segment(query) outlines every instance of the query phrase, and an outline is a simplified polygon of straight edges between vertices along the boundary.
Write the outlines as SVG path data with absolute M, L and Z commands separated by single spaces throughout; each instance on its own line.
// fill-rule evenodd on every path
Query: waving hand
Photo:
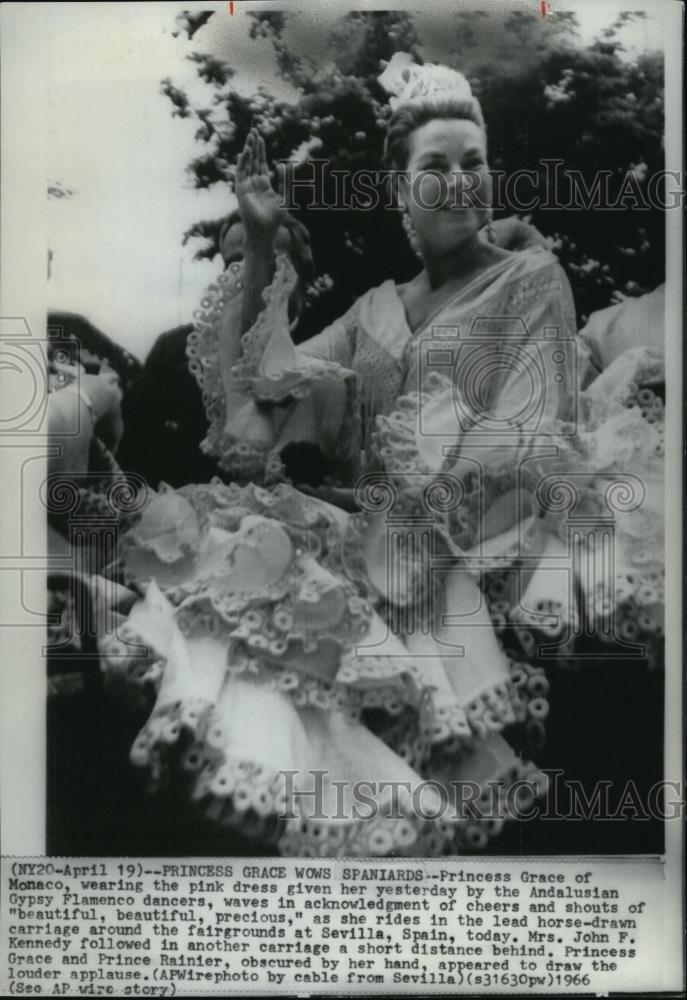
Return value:
M 251 129 L 237 164 L 235 176 L 235 191 L 242 220 L 249 239 L 273 240 L 285 216 L 280 197 L 274 190 L 270 180 L 264 141 L 255 129 Z

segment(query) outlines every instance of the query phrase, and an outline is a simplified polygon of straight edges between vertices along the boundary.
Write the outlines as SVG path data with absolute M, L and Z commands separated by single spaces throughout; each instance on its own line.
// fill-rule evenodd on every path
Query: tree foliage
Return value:
M 559 15 L 543 26 L 535 13 L 512 11 L 503 16 L 483 11 L 457 13 L 423 39 L 412 16 L 403 13 L 355 11 L 342 18 L 316 61 L 291 40 L 294 15 L 282 12 L 251 13 L 250 38 L 266 40 L 272 47 L 276 71 L 298 96 L 289 101 L 262 87 L 247 97 L 236 88 L 233 68 L 216 54 L 190 53 L 201 78 L 214 89 L 212 107 L 197 107 L 168 79 L 161 84 L 177 116 L 195 118 L 200 152 L 187 167 L 196 188 L 232 183 L 234 165 L 249 129 L 255 125 L 265 138 L 270 163 L 300 156 L 295 178 L 313 177 L 312 158 L 325 161 L 324 205 L 333 204 L 337 172 L 380 169 L 389 104 L 377 81 L 383 63 L 397 51 L 411 52 L 418 60 L 438 58 L 432 50 L 443 47 L 440 58 L 467 74 L 481 102 L 489 132 L 491 167 L 508 175 L 518 170 L 533 170 L 546 179 L 541 163 L 558 159 L 564 172 L 576 171 L 588 191 L 601 171 L 611 177 L 614 193 L 631 181 L 628 197 L 615 211 L 536 207 L 531 219 L 551 241 L 571 279 L 580 318 L 626 295 L 639 294 L 664 280 L 664 218 L 660 207 L 645 209 L 649 178 L 663 167 L 663 66 L 661 53 L 647 53 L 630 60 L 623 52 L 622 28 L 640 14 L 623 12 L 588 47 L 580 44 L 574 15 Z M 302 330 L 305 336 L 346 308 L 360 292 L 389 277 L 404 280 L 418 268 L 404 237 L 396 211 L 382 205 L 367 211 L 337 211 L 307 207 L 311 194 L 301 191 L 297 213 L 309 229 L 320 278 L 309 297 L 309 319 Z M 199 220 L 183 237 L 200 241 L 197 257 L 214 257 L 221 220 Z M 554 191 L 537 191 L 552 203 Z M 188 38 L 201 26 L 193 22 Z

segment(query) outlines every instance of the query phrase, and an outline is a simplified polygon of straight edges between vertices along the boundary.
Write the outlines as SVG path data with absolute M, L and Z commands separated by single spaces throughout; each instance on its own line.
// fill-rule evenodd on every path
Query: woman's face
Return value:
M 473 237 L 485 223 L 487 206 L 491 203 L 491 180 L 488 170 L 485 133 L 472 121 L 460 119 L 435 119 L 415 130 L 409 138 L 409 157 L 406 176 L 401 177 L 399 189 L 415 228 L 423 256 L 438 256 L 458 247 Z

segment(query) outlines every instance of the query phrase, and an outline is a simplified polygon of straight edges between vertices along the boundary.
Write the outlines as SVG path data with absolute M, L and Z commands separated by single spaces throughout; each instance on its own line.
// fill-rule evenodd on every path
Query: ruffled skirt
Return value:
M 216 483 L 160 492 L 121 541 L 125 580 L 144 594 L 117 635 L 102 638 L 105 675 L 148 715 L 131 752 L 131 761 L 148 775 L 152 788 L 168 787 L 191 800 L 212 823 L 233 827 L 286 855 L 434 855 L 481 849 L 547 785 L 531 758 L 543 744 L 549 685 L 560 666 L 631 657 L 661 663 L 663 627 L 663 364 L 659 353 L 637 348 L 618 358 L 579 398 L 584 420 L 573 438 L 550 436 L 561 443 L 554 459 L 490 469 L 473 489 L 465 482 L 462 508 L 437 513 L 433 526 L 402 480 L 424 470 L 414 431 L 423 396 L 406 400 L 399 414 L 379 420 L 378 446 L 389 475 L 409 498 L 401 529 L 373 510 L 352 516 L 283 484 L 270 489 Z M 532 499 L 527 519 L 486 542 L 475 541 L 477 529 L 515 490 Z
M 210 822 L 235 828 L 286 855 L 432 855 L 480 848 L 546 787 L 543 775 L 514 751 L 505 736 L 519 728 L 538 738 L 546 712 L 548 684 L 543 670 L 507 659 L 483 610 L 463 630 L 436 625 L 446 609 L 476 598 L 475 580 L 456 573 L 440 576 L 429 617 L 415 614 L 416 598 L 407 601 L 403 628 L 370 578 L 365 552 L 378 525 L 359 515 L 349 515 L 282 485 L 271 490 L 215 484 L 163 491 L 147 507 L 137 525 L 121 540 L 125 579 L 146 593 L 116 634 L 100 641 L 109 686 L 131 697 L 148 716 L 131 750 L 131 762 L 146 773 L 152 788 L 170 788 L 193 801 Z

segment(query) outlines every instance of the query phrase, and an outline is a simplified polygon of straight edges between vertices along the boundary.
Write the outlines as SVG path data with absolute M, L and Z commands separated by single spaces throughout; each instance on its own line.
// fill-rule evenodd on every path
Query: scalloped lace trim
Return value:
M 273 281 L 263 292 L 264 307 L 251 329 L 241 336 L 241 354 L 230 371 L 237 391 L 260 404 L 277 404 L 301 399 L 309 395 L 317 384 L 346 381 L 348 388 L 348 407 L 335 446 L 336 458 L 345 468 L 354 456 L 353 444 L 359 433 L 355 383 L 350 372 L 334 362 L 310 356 L 297 350 L 285 331 L 288 327 L 288 301 L 297 280 L 296 272 L 287 256 L 278 253 Z M 243 292 L 243 265 L 235 262 L 207 291 L 194 317 L 195 329 L 187 339 L 186 351 L 190 370 L 200 386 L 209 423 L 207 435 L 201 445 L 204 452 L 217 458 L 219 468 L 241 482 L 262 481 L 266 483 L 277 482 L 284 478 L 284 469 L 274 445 L 258 441 L 246 441 L 235 435 L 227 425 L 224 391 L 219 364 L 219 339 L 222 321 L 228 305 Z M 291 362 L 287 358 L 273 371 L 265 371 L 265 361 L 272 340 L 281 327 L 293 353 Z
M 280 402 L 287 398 L 299 399 L 307 395 L 315 381 L 331 379 L 340 382 L 344 370 L 338 364 L 302 353 L 296 354 L 296 348 L 291 344 L 295 356 L 292 363 L 271 372 L 264 371 L 264 359 L 280 316 L 286 318 L 288 314 L 288 301 L 297 281 L 297 275 L 289 259 L 283 254 L 278 254 L 273 282 L 262 292 L 265 306 L 252 327 L 241 337 L 242 353 L 232 370 L 238 386 L 251 393 L 255 399 L 264 402 Z
M 196 802 L 208 819 L 219 825 L 238 828 L 245 835 L 273 844 L 286 856 L 379 856 L 404 853 L 416 846 L 421 835 L 424 843 L 434 843 L 439 854 L 455 834 L 455 822 L 448 820 L 429 821 L 413 813 L 410 799 L 396 803 L 401 816 L 384 816 L 382 802 L 379 815 L 370 819 L 336 820 L 316 820 L 293 813 L 288 817 L 285 810 L 297 807 L 287 802 L 282 775 L 258 762 L 227 755 L 222 747 L 223 734 L 219 725 L 216 733 L 212 709 L 208 703 L 196 702 L 183 705 L 177 701 L 153 716 L 141 732 L 131 751 L 132 764 L 148 769 L 154 788 L 182 775 L 192 800 Z
M 468 822 L 456 825 L 454 843 L 460 853 L 484 850 L 489 842 L 500 834 L 505 823 L 513 819 L 513 803 L 508 800 L 513 786 L 517 787 L 517 806 L 520 811 L 527 811 L 536 799 L 546 794 L 548 783 L 546 775 L 534 764 L 517 758 L 511 766 L 499 769 L 484 783 L 485 787 L 478 801 L 478 806 L 490 818 L 477 818 Z
M 218 338 L 223 316 L 229 303 L 243 293 L 243 264 L 235 262 L 208 288 L 194 316 L 195 329 L 187 336 L 186 351 L 189 370 L 199 385 L 209 423 L 208 433 L 202 446 L 207 453 L 220 457 L 226 416 L 224 391 L 219 366 Z
M 664 609 L 665 605 L 664 574 L 662 570 L 654 570 L 646 573 L 626 573 L 617 575 L 612 593 L 605 584 L 599 584 L 596 590 L 584 595 L 587 630 L 593 630 L 596 639 L 605 645 L 614 645 L 619 643 L 644 644 L 650 667 L 659 663 L 664 634 Z M 536 658 L 540 644 L 557 645 L 557 661 L 563 665 L 571 665 L 574 660 L 575 643 L 580 633 L 580 616 L 578 610 L 550 600 L 540 600 L 531 612 L 518 606 L 508 607 L 505 614 L 507 621 L 513 624 L 513 630 L 525 657 Z M 552 623 L 544 620 L 549 617 L 558 619 Z

